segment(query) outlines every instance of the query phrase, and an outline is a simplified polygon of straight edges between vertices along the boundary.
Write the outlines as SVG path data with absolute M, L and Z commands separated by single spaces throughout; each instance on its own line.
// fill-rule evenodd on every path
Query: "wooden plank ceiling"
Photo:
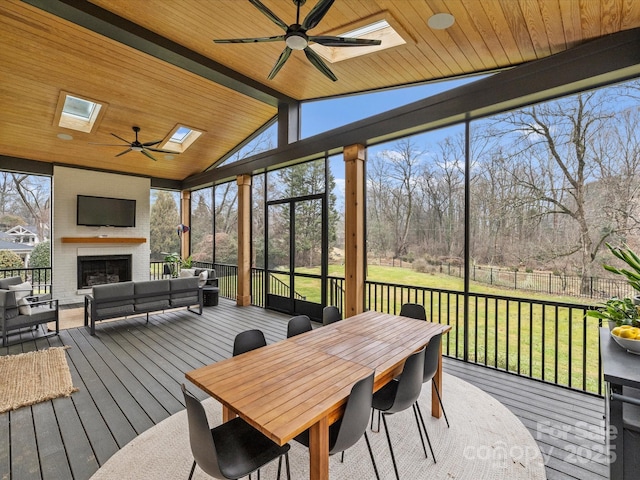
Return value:
M 278 108 L 235 91 L 18 0 L 0 1 L 0 61 L 4 68 L 0 81 L 0 155 L 178 180 L 206 170 L 276 114 Z M 340 34 L 373 18 L 383 17 L 403 35 L 406 44 L 329 65 L 339 80 L 333 83 L 311 65 L 302 52 L 295 51 L 273 81 L 266 78 L 285 45 L 281 42 L 242 44 L 213 44 L 213 39 L 280 35 L 284 32 L 246 0 L 92 0 L 95 5 L 288 96 L 301 101 L 442 79 L 499 69 L 546 57 L 603 35 L 640 26 L 640 0 L 337 0 L 312 34 Z M 162 140 L 178 123 L 206 132 L 185 152 L 168 161 L 161 153 L 155 162 L 135 151 L 115 158 L 124 148 L 94 145 L 90 143 L 119 143 L 110 133 L 133 140 L 132 125 L 141 126 L 140 141 Z M 87 133 L 67 130 L 54 124 L 54 115 L 61 90 L 109 104 L 95 132 Z M 291 0 L 262 0 L 263 4 L 287 24 L 294 23 L 297 9 Z M 426 22 L 434 13 L 452 13 L 456 22 L 447 30 L 432 30 Z M 302 19 L 317 2 L 309 0 L 301 8 Z M 73 141 L 59 140 L 58 133 L 71 133 Z

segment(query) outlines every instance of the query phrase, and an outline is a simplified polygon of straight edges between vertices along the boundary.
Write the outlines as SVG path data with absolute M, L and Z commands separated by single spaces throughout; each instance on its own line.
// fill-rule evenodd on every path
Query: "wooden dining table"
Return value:
M 186 373 L 186 378 L 220 402 L 223 409 L 223 421 L 239 416 L 279 445 L 283 445 L 308 428 L 310 435 L 309 451 L 311 480 L 327 480 L 329 476 L 328 427 L 341 417 L 347 399 L 354 383 L 375 371 L 374 392 L 401 373 L 406 359 L 409 355 L 427 345 L 435 334 L 449 332 L 450 326 L 394 315 L 370 311 L 346 319 Z M 440 417 L 441 409 L 434 390 L 432 396 L 432 416 Z M 442 396 L 442 360 L 434 380 Z

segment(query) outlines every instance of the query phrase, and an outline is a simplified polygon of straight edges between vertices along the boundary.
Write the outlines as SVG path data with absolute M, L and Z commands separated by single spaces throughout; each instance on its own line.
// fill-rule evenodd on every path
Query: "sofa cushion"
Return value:
M 163 310 L 169 308 L 170 304 L 169 299 L 170 284 L 168 279 L 160 279 L 162 280 L 140 281 L 134 283 L 134 290 L 136 295 L 145 295 L 142 297 L 135 299 L 134 309 L 136 312 L 141 311 L 148 311 Z M 150 295 L 157 293 L 160 295 Z
M 184 268 L 180 270 L 180 275 L 178 275 L 182 278 L 187 277 L 191 277 L 196 275 L 196 269 L 192 268 Z
M 92 289 L 93 296 L 99 303 L 96 310 L 98 317 L 102 317 L 125 316 L 134 313 L 134 282 L 123 282 L 100 285 L 96 285 Z M 122 299 L 122 297 L 132 297 Z M 115 299 L 110 302 L 109 299 Z
M 4 312 L 4 316 L 5 320 L 9 320 L 14 318 L 18 316 L 19 312 L 15 296 L 15 292 L 7 289 L 0 289 L 0 307 Z
M 16 301 L 18 301 L 23 298 L 32 295 L 32 286 L 30 282 L 22 282 L 24 283 L 9 285 L 9 290 L 15 291 L 15 295 Z
M 172 307 L 180 307 L 193 305 L 199 303 L 198 286 L 199 277 L 191 276 L 192 277 L 176 278 L 170 279 L 170 291 L 171 289 L 170 303 Z M 180 290 L 188 290 L 183 292 L 175 292 Z

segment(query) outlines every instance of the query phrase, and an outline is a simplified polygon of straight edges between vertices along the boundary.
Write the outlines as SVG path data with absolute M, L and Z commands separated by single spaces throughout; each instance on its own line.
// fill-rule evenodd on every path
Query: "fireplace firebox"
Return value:
M 132 255 L 107 255 L 103 256 L 77 256 L 77 281 L 78 289 L 86 289 L 96 285 L 129 281 L 132 279 Z

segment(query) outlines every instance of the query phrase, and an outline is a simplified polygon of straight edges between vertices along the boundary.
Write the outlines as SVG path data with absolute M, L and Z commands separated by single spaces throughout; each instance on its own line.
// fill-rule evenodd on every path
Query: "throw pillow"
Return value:
M 195 269 L 189 269 L 185 268 L 180 270 L 180 277 L 189 277 L 194 276 L 195 272 Z
M 17 302 L 17 303 L 19 307 L 19 313 L 22 315 L 31 315 L 31 307 L 26 297 L 21 297 Z
M 17 302 L 24 297 L 31 295 L 32 289 L 32 285 L 28 281 L 23 283 L 9 286 L 9 289 L 15 291 L 15 296 Z
M 198 282 L 199 287 L 203 287 L 206 284 L 208 276 L 208 272 L 207 270 L 203 270 L 198 276 L 199 279 Z

